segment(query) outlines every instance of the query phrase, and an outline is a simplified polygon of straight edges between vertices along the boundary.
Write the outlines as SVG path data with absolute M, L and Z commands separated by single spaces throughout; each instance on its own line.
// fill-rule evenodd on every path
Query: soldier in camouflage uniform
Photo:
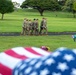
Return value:
M 43 27 L 43 34 L 47 34 L 47 22 L 46 18 L 44 18 Z
M 32 27 L 32 21 L 30 20 L 28 21 L 29 29 L 29 35 L 31 35 Z
M 44 19 L 43 17 L 40 25 L 40 32 L 38 33 L 42 34 L 43 28 Z
M 35 33 L 35 25 L 36 19 L 34 19 L 32 23 L 32 26 L 31 35 L 34 35 Z
M 35 27 L 35 35 L 38 35 L 39 33 L 39 26 L 38 19 L 36 19 L 34 29 Z
M 22 33 L 24 36 L 25 34 L 25 30 L 26 26 L 25 28 L 26 22 L 27 19 L 25 17 L 24 19 L 22 27 L 23 28 Z
M 47 34 L 47 22 L 46 18 L 42 18 L 41 24 L 40 27 L 40 34 Z

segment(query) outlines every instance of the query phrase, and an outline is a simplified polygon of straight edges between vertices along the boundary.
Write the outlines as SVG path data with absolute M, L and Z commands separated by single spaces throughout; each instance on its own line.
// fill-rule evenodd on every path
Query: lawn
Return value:
M 62 12 L 54 12 L 46 11 L 44 12 L 44 16 L 40 16 L 40 14 L 35 10 L 30 9 L 22 10 L 21 9 L 19 10 L 9 14 L 5 14 L 4 19 L 5 20 L 0 20 L 0 32 L 20 32 L 22 31 L 22 27 L 23 19 L 26 18 L 34 20 L 32 19 L 37 18 L 39 19 L 39 23 L 40 23 L 42 18 L 45 17 L 47 18 L 48 26 L 48 31 L 51 32 L 57 32 L 72 31 L 76 31 L 76 18 L 73 18 L 73 17 L 72 13 Z M 72 35 L 55 35 L 53 36 L 6 36 L 8 37 L 4 36 L 0 36 L 0 52 L 4 51 L 5 50 L 10 48 L 22 46 L 24 47 L 28 46 L 32 46 L 39 47 L 44 45 L 50 47 L 50 50 L 53 51 L 57 48 L 60 47 L 76 48 L 76 42 L 74 42 L 71 36 Z M 1 13 L 0 16 L 1 18 Z M 57 18 L 56 16 L 57 14 Z
M 5 20 L 0 20 L 0 32 L 21 32 L 22 31 L 22 27 L 23 19 L 26 18 L 34 20 L 32 19 L 37 18 L 39 19 L 39 25 L 40 23 L 42 18 L 45 17 L 47 18 L 47 22 L 48 32 L 59 32 L 72 31 L 76 31 L 76 18 L 73 18 L 73 17 L 72 13 L 62 12 L 56 12 L 46 11 L 44 12 L 44 16 L 40 16 L 39 12 L 35 10 L 29 9 L 24 9 L 26 10 L 22 9 L 24 10 L 19 9 L 21 10 L 15 11 L 14 12 L 9 14 L 5 14 L 4 19 Z M 1 18 L 1 13 L 0 16 Z M 57 18 L 56 16 L 57 14 Z
M 20 46 L 24 47 L 31 46 L 39 47 L 42 46 L 46 46 L 50 47 L 50 50 L 53 51 L 58 48 L 61 47 L 74 48 L 76 48 L 76 42 L 74 42 L 71 36 L 72 35 L 53 35 L 55 36 L 51 35 L 53 36 L 6 36 L 8 37 L 4 36 L 0 36 L 0 46 L 1 44 L 0 48 L 0 52 L 1 52 L 8 49 L 15 47 L 20 47 Z

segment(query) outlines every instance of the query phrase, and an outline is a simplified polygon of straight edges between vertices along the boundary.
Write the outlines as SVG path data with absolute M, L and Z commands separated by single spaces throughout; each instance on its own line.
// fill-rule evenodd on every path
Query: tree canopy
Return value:
M 65 2 L 65 6 L 62 8 L 65 10 L 73 12 L 75 18 L 76 8 L 76 0 L 68 0 Z
M 60 7 L 57 0 L 26 0 L 22 3 L 21 8 L 33 7 L 31 8 L 37 9 L 40 13 L 42 17 L 44 11 L 46 10 L 50 10 L 54 11 L 55 10 L 59 10 L 60 8 Z
M 0 19 L 3 19 L 5 13 L 10 13 L 14 11 L 14 7 L 12 2 L 8 0 L 0 0 L 0 13 L 2 14 L 2 18 Z
M 61 6 L 65 6 L 64 5 L 66 1 L 67 0 L 58 0 L 58 2 Z

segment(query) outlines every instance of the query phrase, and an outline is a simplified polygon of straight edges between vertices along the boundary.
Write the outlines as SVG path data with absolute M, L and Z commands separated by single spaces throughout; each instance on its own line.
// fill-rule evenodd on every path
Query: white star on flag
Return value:
M 76 55 L 76 49 L 73 49 L 73 51 Z
M 54 57 L 56 57 L 60 55 L 60 52 L 55 52 L 51 55 Z
M 24 71 L 28 74 L 32 69 L 32 67 L 29 67 Z M 28 64 L 27 63 L 27 65 L 28 65 Z
M 32 65 L 36 63 L 36 60 L 32 60 L 30 63 L 30 65 Z
M 15 73 L 15 75 L 18 75 L 18 70 L 16 70 Z
M 50 65 L 54 63 L 55 63 L 54 59 L 50 58 L 46 60 L 45 63 L 45 64 Z
M 39 75 L 35 72 L 34 72 L 29 75 Z
M 57 73 L 53 72 L 52 75 L 61 75 L 61 73 Z
M 62 58 L 68 61 L 69 62 L 72 60 L 74 60 L 74 58 L 71 54 L 67 54 Z
M 66 63 L 58 63 L 58 64 L 57 68 L 61 70 L 62 71 L 66 71 L 64 70 L 68 69 L 68 67 Z
M 42 62 L 38 62 L 35 66 L 35 68 L 39 68 L 42 64 Z
M 19 68 L 22 69 L 26 66 L 28 65 L 24 64 Z
M 46 75 L 50 72 L 46 69 L 45 69 L 41 71 L 40 74 L 41 75 Z
M 71 75 L 76 75 L 76 69 L 72 69 Z

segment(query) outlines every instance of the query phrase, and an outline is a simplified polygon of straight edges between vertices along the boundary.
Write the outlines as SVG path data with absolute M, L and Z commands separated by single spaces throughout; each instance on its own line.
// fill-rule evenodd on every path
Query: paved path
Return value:
M 0 32 L 0 36 L 21 36 L 21 33 L 19 32 Z M 48 32 L 48 35 L 72 35 L 76 34 L 76 32 Z

